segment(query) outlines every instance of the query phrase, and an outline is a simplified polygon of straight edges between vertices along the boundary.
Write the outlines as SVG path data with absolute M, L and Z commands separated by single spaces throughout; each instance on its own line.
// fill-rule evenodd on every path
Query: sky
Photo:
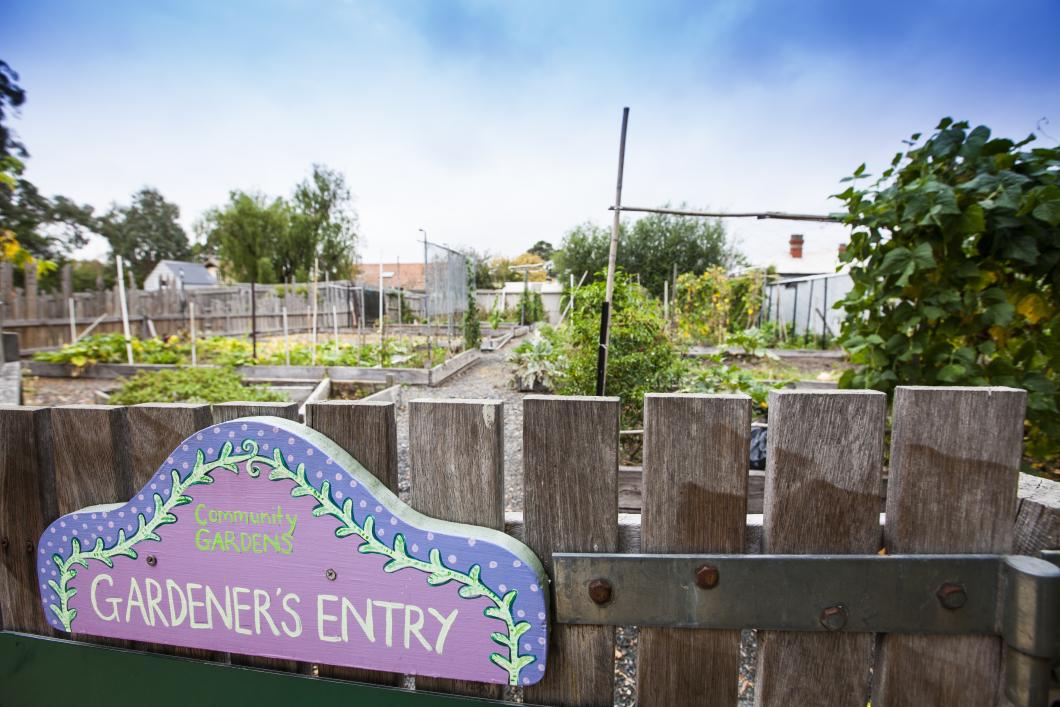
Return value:
M 1020 138 L 1036 131 L 1042 144 L 1055 145 L 1060 131 L 1060 4 L 1054 0 L 876 1 L 773 0 L 612 2 L 194 0 L 110 1 L 1 0 L 0 57 L 19 73 L 28 99 L 13 125 L 30 152 L 26 175 L 47 194 L 61 194 L 103 210 L 148 184 L 179 205 L 188 232 L 205 209 L 223 203 L 233 188 L 287 196 L 316 162 L 343 171 L 356 200 L 363 262 L 422 260 L 419 228 L 440 243 L 514 257 L 541 238 L 559 246 L 566 230 L 589 219 L 607 225 L 614 195 L 621 110 L 630 107 L 623 202 L 628 205 L 681 204 L 720 211 L 765 210 L 823 214 L 839 210 L 840 180 L 865 161 L 873 174 L 883 169 L 910 134 L 930 131 L 944 115 L 990 126 L 997 135 Z M 755 263 L 786 252 L 788 233 L 805 233 L 807 252 L 833 251 L 846 235 L 835 225 L 727 219 L 728 231 Z M 83 256 L 106 255 L 98 241 L 82 251 Z

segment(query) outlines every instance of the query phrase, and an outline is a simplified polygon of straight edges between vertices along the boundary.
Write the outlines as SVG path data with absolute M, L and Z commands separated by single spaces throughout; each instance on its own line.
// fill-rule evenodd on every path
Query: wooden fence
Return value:
M 618 398 L 529 396 L 522 401 L 523 511 L 504 512 L 504 404 L 495 400 L 415 400 L 409 403 L 410 505 L 438 518 L 502 529 L 524 541 L 537 553 L 551 574 L 553 552 L 842 554 L 887 553 L 1033 553 L 1060 545 L 1060 484 L 1026 478 L 1024 499 L 1017 496 L 1026 392 L 1000 388 L 899 388 L 893 407 L 885 520 L 881 523 L 880 498 L 885 456 L 886 398 L 878 392 L 780 391 L 771 397 L 769 448 L 761 519 L 747 514 L 751 399 L 740 395 L 653 395 L 646 397 L 642 515 L 618 514 L 619 404 Z M 53 636 L 40 609 L 33 554 L 40 532 L 54 517 L 89 505 L 124 501 L 149 478 L 180 440 L 213 422 L 262 413 L 295 419 L 297 405 L 232 403 L 221 405 L 68 406 L 52 408 L 0 407 L 0 535 L 3 541 L 0 611 L 3 629 Z M 997 705 L 1002 685 L 1002 642 L 995 636 L 889 635 L 758 631 L 757 699 L 760 705 L 866 705 L 973 705 Z M 639 633 L 636 678 L 641 705 L 736 705 L 739 699 L 740 631 L 644 627 Z M 615 628 L 606 626 L 553 624 L 548 669 L 542 681 L 521 692 L 528 704 L 609 705 L 615 697 Z M 337 442 L 396 493 L 398 489 L 398 434 L 393 403 L 327 401 L 307 405 L 306 423 Z M 403 676 L 139 644 L 138 649 L 398 686 Z M 417 689 L 500 698 L 514 696 L 494 686 L 419 678 Z
M 64 274 L 62 290 L 43 294 L 38 291 L 35 270 L 28 268 L 24 274 L 24 288 L 14 288 L 11 263 L 0 263 L 0 323 L 5 329 L 19 333 L 22 350 L 31 351 L 59 346 L 71 341 L 70 304 L 72 299 L 78 335 L 94 323 L 92 333 L 120 332 L 122 327 L 118 288 L 73 293 L 68 275 Z M 158 334 L 164 336 L 190 330 L 190 304 L 194 302 L 197 329 L 200 334 L 249 334 L 251 326 L 251 301 L 249 284 L 241 283 L 226 286 L 148 291 L 132 288 L 126 290 L 131 327 L 135 335 L 150 336 L 149 320 Z M 310 330 L 312 314 L 312 284 L 297 283 L 289 288 L 279 285 L 257 285 L 257 305 L 258 333 L 278 333 L 283 331 L 283 311 L 286 307 L 290 332 L 301 332 Z M 331 333 L 336 322 L 341 332 L 355 327 L 362 309 L 361 294 L 348 280 L 317 284 L 317 327 L 323 333 Z M 363 306 L 364 322 L 370 326 L 378 317 L 378 290 L 368 288 L 365 292 Z M 397 291 L 387 291 L 387 318 L 397 321 Z M 401 301 L 417 316 L 421 316 L 422 301 L 408 296 Z

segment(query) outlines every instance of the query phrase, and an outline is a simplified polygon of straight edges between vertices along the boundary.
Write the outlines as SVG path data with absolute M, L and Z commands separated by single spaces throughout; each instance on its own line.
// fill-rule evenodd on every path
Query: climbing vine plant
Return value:
M 486 598 L 493 604 L 484 610 L 485 615 L 504 624 L 504 632 L 493 632 L 490 638 L 508 653 L 493 652 L 490 661 L 507 672 L 509 685 L 517 685 L 520 671 L 535 660 L 534 655 L 519 655 L 519 638 L 532 627 L 528 621 L 514 621 L 512 606 L 519 592 L 512 590 L 500 595 L 481 580 L 481 565 L 474 564 L 465 572 L 446 566 L 437 547 L 430 549 L 427 561 L 409 555 L 404 536 L 398 533 L 390 547 L 376 535 L 374 517 L 367 514 L 359 524 L 354 516 L 352 499 L 346 498 L 340 507 L 333 498 L 329 481 L 324 480 L 318 489 L 308 480 L 304 463 L 291 470 L 278 447 L 271 457 L 260 455 L 256 440 L 244 439 L 237 454 L 231 441 L 224 444 L 215 460 L 207 462 L 202 450 L 198 450 L 193 470 L 183 480 L 177 470 L 171 472 L 171 492 L 167 500 L 158 493 L 154 493 L 154 515 L 148 520 L 143 513 L 138 514 L 138 528 L 130 536 L 119 530 L 116 542 L 109 547 L 98 537 L 91 550 L 83 549 L 77 537 L 72 538 L 70 555 L 66 558 L 58 554 L 51 556 L 59 571 L 57 580 L 48 580 L 60 603 L 50 608 L 69 632 L 78 611 L 69 605 L 77 590 L 69 584 L 77 575 L 76 566 L 88 567 L 91 559 L 112 567 L 116 557 L 137 558 L 136 544 L 147 540 L 160 541 L 157 529 L 177 521 L 172 509 L 193 502 L 186 492 L 194 485 L 213 484 L 212 471 L 222 469 L 238 474 L 240 464 L 244 464 L 248 474 L 256 478 L 265 470 L 270 481 L 287 481 L 292 483 L 291 497 L 309 496 L 318 503 L 312 512 L 315 517 L 329 516 L 340 522 L 334 533 L 339 538 L 357 536 L 363 541 L 358 549 L 360 553 L 381 555 L 389 559 L 382 569 L 389 573 L 405 569 L 414 569 L 427 574 L 427 584 L 438 586 L 451 582 L 461 585 L 458 594 L 465 599 Z
M 1019 142 L 992 137 L 990 129 L 945 118 L 925 141 L 916 133 L 874 184 L 857 186 L 869 177 L 863 164 L 847 180 L 852 184 L 838 196 L 847 208 L 845 222 L 854 228 L 843 259 L 849 263 L 853 289 L 839 304 L 846 312 L 840 341 L 858 367 L 843 374 L 841 386 L 866 387 L 890 392 L 898 384 L 1004 385 L 1028 390 L 1027 450 L 1036 457 L 1060 454 L 1060 417 L 1057 386 L 1060 376 L 1060 148 L 1028 146 L 1034 136 Z

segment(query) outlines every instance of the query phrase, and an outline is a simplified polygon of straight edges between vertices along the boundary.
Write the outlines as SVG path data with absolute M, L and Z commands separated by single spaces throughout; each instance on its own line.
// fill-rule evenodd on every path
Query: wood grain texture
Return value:
M 886 395 L 873 391 L 775 391 L 769 397 L 770 417 L 763 522 L 763 552 L 782 554 L 824 553 L 828 554 L 875 553 L 880 547 L 878 496 L 882 474 Z M 872 634 L 840 634 L 761 631 L 755 696 L 757 705 L 788 705 L 801 704 L 865 706 L 869 689 L 869 671 L 874 638 Z
M 526 543 L 537 555 L 551 574 L 553 552 L 612 552 L 618 549 L 617 500 L 618 439 L 620 400 L 614 397 L 566 397 L 529 395 L 523 399 L 524 506 Z M 614 627 L 601 626 L 552 625 L 549 665 L 543 680 L 523 691 L 528 703 L 591 706 L 613 704 Z
M 56 635 L 45 620 L 40 606 L 35 551 L 42 531 L 57 515 L 54 487 L 54 473 L 51 443 L 50 412 L 47 408 L 4 406 L 0 408 L 0 628 L 43 635 Z
M 148 403 L 126 407 L 126 414 L 131 457 L 131 470 L 132 484 L 135 489 L 143 487 L 171 453 L 187 438 L 212 424 L 211 406 L 207 404 L 170 403 L 166 404 Z M 160 644 L 143 644 L 144 649 L 152 652 L 210 661 L 228 661 L 226 653 Z
M 1060 482 L 1020 473 L 1019 481 L 1018 506 L 1014 531 L 1013 553 L 1035 556 L 1044 549 L 1060 549 Z
M 64 515 L 92 505 L 117 503 L 128 501 L 136 490 L 131 481 L 131 455 L 128 436 L 126 408 L 106 405 L 70 405 L 50 408 L 54 461 L 56 509 L 59 515 Z M 74 639 L 120 647 L 133 647 L 133 642 L 73 634 Z
M 147 482 L 169 455 L 184 439 L 212 424 L 211 405 L 201 404 L 170 403 L 166 404 L 148 403 L 128 407 L 126 411 L 132 457 L 131 466 L 132 484 L 134 488 L 140 488 Z
M 894 400 L 890 474 L 885 531 L 886 546 L 889 553 L 1006 553 L 1012 550 L 1026 391 L 1007 388 L 958 388 L 898 387 Z M 915 636 L 891 634 L 882 637 L 877 657 L 873 704 L 886 707 L 913 704 L 994 705 L 998 699 L 1001 671 L 1001 639 L 987 636 Z
M 478 525 L 503 531 L 504 525 L 503 472 L 503 402 L 494 400 L 411 400 L 409 406 L 410 505 L 422 513 L 443 520 Z M 421 690 L 494 698 L 502 696 L 502 686 L 417 676 L 416 687 Z
M 298 421 L 298 403 L 268 402 L 228 402 L 214 405 L 212 409 L 213 423 L 219 423 L 250 416 L 273 416 Z M 231 654 L 230 658 L 231 664 L 289 672 L 304 673 L 313 673 L 313 665 L 296 661 L 255 656 Z
M 213 423 L 224 422 L 242 417 L 253 416 L 274 416 L 296 421 L 298 420 L 298 404 L 286 402 L 230 402 L 212 405 Z
M 398 469 L 396 415 L 395 404 L 390 402 L 352 401 L 315 401 L 305 406 L 306 425 L 326 435 L 361 463 L 369 473 L 382 481 L 393 493 L 398 494 Z M 324 677 L 387 685 L 402 685 L 404 680 L 401 674 L 336 666 L 320 665 L 317 674 Z
M 750 444 L 751 399 L 745 395 L 650 395 L 645 396 L 644 421 L 644 469 L 643 550 L 648 553 L 739 553 L 743 552 L 747 481 L 747 461 Z M 636 692 L 639 705 L 736 705 L 738 688 L 740 631 L 645 628 L 640 629 Z

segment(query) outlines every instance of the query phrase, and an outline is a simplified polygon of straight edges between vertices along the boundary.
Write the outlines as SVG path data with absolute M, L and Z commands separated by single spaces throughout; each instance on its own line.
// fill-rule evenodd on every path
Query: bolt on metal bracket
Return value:
M 553 554 L 556 621 L 560 623 L 649 626 L 691 628 L 932 634 L 1001 635 L 1008 648 L 1005 654 L 1006 694 L 1016 707 L 1047 705 L 1051 673 L 1060 654 L 1060 567 L 1037 557 L 994 555 L 637 555 L 582 553 Z M 595 601 L 589 589 L 606 585 L 609 590 L 606 603 Z M 703 566 L 711 567 L 709 589 L 703 583 Z

